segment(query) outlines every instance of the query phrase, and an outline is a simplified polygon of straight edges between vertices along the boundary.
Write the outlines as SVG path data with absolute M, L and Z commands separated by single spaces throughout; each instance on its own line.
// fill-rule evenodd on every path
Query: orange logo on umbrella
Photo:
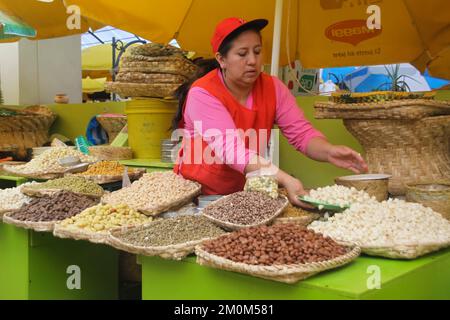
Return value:
M 355 46 L 361 42 L 375 37 L 381 34 L 382 29 L 368 29 L 366 20 L 346 20 L 334 24 L 328 27 L 325 31 L 325 36 L 331 40 L 349 43 Z

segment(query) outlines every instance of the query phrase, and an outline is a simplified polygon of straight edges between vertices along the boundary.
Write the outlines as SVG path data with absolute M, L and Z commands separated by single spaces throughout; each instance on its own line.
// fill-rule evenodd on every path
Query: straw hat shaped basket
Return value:
M 404 195 L 406 191 L 406 184 L 434 181 L 450 180 L 450 102 L 418 99 L 410 100 L 396 100 L 383 103 L 340 104 L 329 102 L 315 103 L 315 117 L 320 119 L 329 118 L 339 118 L 344 119 L 344 125 L 348 130 L 361 144 L 365 151 L 365 158 L 368 164 L 370 172 L 381 172 L 392 175 L 388 189 L 391 195 Z

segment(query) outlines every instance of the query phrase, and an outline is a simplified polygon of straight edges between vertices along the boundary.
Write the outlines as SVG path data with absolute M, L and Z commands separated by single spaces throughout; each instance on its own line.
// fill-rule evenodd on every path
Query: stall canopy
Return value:
M 32 27 L 21 21 L 15 17 L 11 17 L 0 11 L 0 39 L 7 39 L 17 37 L 36 37 L 36 31 Z
M 0 11 L 9 16 L 14 17 L 36 30 L 36 36 L 32 39 L 45 39 L 84 33 L 90 28 L 95 30 L 103 26 L 103 25 L 91 19 L 87 18 L 82 15 L 78 18 L 73 15 L 77 13 L 72 10 L 68 10 L 65 6 L 63 0 L 58 0 L 46 2 L 35 0 L 0 0 Z M 17 40 L 20 38 L 14 38 L 11 40 Z M 81 24 L 77 25 L 78 20 Z M 75 30 L 70 28 L 75 27 Z M 69 20 L 69 27 L 67 23 Z
M 450 79 L 450 0 L 368 0 L 364 1 L 352 0 L 322 0 L 318 1 L 300 0 L 215 0 L 150 0 L 146 1 L 136 0 L 66 0 L 66 4 L 74 4 L 79 6 L 83 15 L 100 22 L 120 28 L 156 42 L 166 43 L 175 38 L 184 49 L 196 51 L 200 56 L 211 56 L 209 40 L 217 22 L 226 17 L 237 16 L 248 20 L 256 18 L 267 18 L 271 23 L 263 35 L 266 49 L 270 51 L 275 22 L 274 14 L 277 2 L 283 2 L 282 15 L 278 16 L 278 22 L 281 17 L 281 35 L 276 41 L 281 43 L 281 63 L 287 63 L 287 51 L 293 58 L 299 58 L 304 67 L 311 68 L 384 64 L 411 62 L 423 73 L 427 68 L 432 76 Z M 381 29 L 368 29 L 367 21 L 375 17 L 379 7 Z

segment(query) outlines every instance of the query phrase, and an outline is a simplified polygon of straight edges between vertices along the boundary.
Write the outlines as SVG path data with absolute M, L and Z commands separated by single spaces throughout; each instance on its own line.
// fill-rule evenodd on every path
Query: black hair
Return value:
M 198 67 L 195 75 L 179 87 L 177 89 L 175 92 L 175 96 L 178 100 L 178 108 L 172 122 L 172 131 L 178 128 L 179 123 L 183 116 L 183 110 L 185 102 L 187 98 L 188 93 L 193 83 L 207 74 L 211 71 L 221 67 L 215 58 L 209 59 L 198 58 L 193 61 Z M 233 42 L 243 31 L 252 30 L 257 32 L 261 38 L 260 30 L 256 28 L 250 28 L 229 36 L 224 39 L 219 48 L 218 51 L 222 56 L 226 56 L 230 50 Z

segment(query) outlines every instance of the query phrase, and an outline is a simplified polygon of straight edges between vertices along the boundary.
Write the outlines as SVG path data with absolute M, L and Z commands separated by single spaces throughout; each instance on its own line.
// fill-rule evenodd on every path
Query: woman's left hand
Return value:
M 333 145 L 328 150 L 327 160 L 332 164 L 338 167 L 350 170 L 357 174 L 364 173 L 368 171 L 368 167 L 366 163 L 359 153 L 345 146 Z

